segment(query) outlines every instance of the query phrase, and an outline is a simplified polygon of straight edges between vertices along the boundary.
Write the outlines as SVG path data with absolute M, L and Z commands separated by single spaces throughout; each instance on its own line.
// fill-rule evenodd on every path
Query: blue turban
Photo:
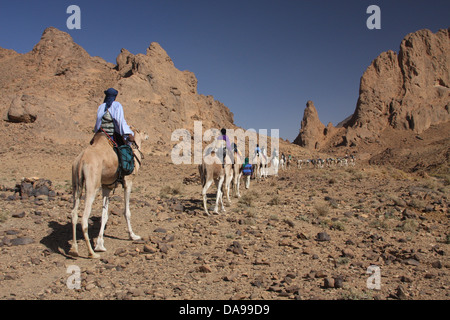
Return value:
M 115 100 L 117 95 L 118 95 L 118 91 L 113 88 L 109 88 L 108 90 L 104 91 L 105 95 L 104 103 L 106 103 L 105 110 L 105 112 L 110 108 L 112 104 Z

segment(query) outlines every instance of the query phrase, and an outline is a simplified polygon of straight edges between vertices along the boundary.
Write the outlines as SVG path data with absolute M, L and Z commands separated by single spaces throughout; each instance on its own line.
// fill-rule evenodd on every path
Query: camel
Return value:
M 267 176 L 266 172 L 267 170 L 267 162 L 265 157 L 257 154 L 256 153 L 254 157 L 252 163 L 255 164 L 255 168 L 256 180 L 259 181 L 263 178 L 266 178 Z
M 263 153 L 263 157 L 261 157 L 261 176 L 266 179 L 268 176 L 268 160 L 267 151 L 264 147 L 261 150 L 262 155 Z
M 72 164 L 72 172 L 73 204 L 72 216 L 73 236 L 73 242 L 69 254 L 78 258 L 78 245 L 76 239 L 76 229 L 78 217 L 78 210 L 82 193 L 84 186 L 86 191 L 84 212 L 81 220 L 82 230 L 89 254 L 89 258 L 100 258 L 99 254 L 95 253 L 90 244 L 88 232 L 88 221 L 96 194 L 99 188 L 102 187 L 103 205 L 101 223 L 101 227 L 97 241 L 95 251 L 103 252 L 105 251 L 103 235 L 108 217 L 108 213 L 109 197 L 111 190 L 117 186 L 116 182 L 118 175 L 118 159 L 117 155 L 113 149 L 111 142 L 105 133 L 96 133 L 91 144 L 83 151 L 79 155 Z M 143 141 L 148 139 L 147 135 L 134 129 L 135 136 L 134 153 L 136 159 L 135 164 L 135 168 L 132 174 L 124 177 L 124 192 L 125 208 L 124 213 L 130 238 L 131 240 L 138 240 L 142 238 L 133 232 L 130 219 L 131 215 L 129 203 L 131 190 L 133 181 L 139 171 L 141 160 L 144 156 L 140 151 L 141 145 Z
M 279 160 L 277 155 L 274 155 L 271 160 L 271 166 L 273 169 L 272 168 L 273 175 L 278 176 L 279 164 Z
M 261 176 L 261 158 L 260 156 L 256 154 L 253 159 L 251 163 L 253 164 L 253 174 L 255 175 L 254 178 L 258 181 L 260 180 Z
M 293 161 L 291 157 L 289 156 L 286 160 L 286 169 L 289 169 L 291 167 L 292 161 Z
M 233 194 L 239 198 L 241 197 L 240 192 L 240 179 L 243 173 L 242 172 L 242 164 L 243 164 L 242 160 L 237 152 L 234 152 L 233 176 L 233 181 L 232 179 L 233 185 Z
M 223 190 L 222 192 L 224 181 L 228 196 L 229 194 L 229 190 L 232 177 L 233 176 L 231 160 L 228 154 L 225 158 L 225 165 L 223 166 L 221 161 L 214 150 L 204 157 L 201 165 L 198 167 L 200 176 L 202 183 L 202 194 L 205 213 L 210 216 L 207 206 L 207 191 L 213 182 L 215 182 L 217 189 L 216 204 L 213 212 L 218 214 L 218 209 L 219 201 L 221 204 L 221 210 L 225 211 L 223 203 Z
M 280 162 L 281 163 L 279 163 L 282 170 L 286 170 L 286 162 L 284 157 L 281 157 Z

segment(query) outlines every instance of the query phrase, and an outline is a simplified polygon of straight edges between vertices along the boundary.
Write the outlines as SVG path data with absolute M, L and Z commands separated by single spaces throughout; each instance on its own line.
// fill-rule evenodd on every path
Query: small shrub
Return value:
M 332 230 L 345 231 L 345 227 L 343 223 L 339 221 L 337 221 L 333 222 L 330 226 L 331 231 Z
M 252 207 L 254 202 L 255 194 L 253 193 L 245 193 L 240 199 L 239 197 L 238 203 L 241 205 L 248 207 Z
M 343 265 L 348 264 L 350 260 L 349 259 L 348 257 L 339 257 L 336 262 L 339 265 Z
M 355 289 L 350 288 L 349 290 L 345 291 L 341 294 L 341 299 L 344 300 L 371 300 L 373 299 L 372 294 L 371 292 L 357 291 L 353 290 Z
M 388 230 L 389 228 L 389 226 L 387 222 L 383 220 L 374 220 L 369 223 L 369 226 L 377 229 Z
M 272 214 L 269 216 L 269 220 L 278 221 L 279 221 L 278 215 L 274 214 Z
M 413 232 L 417 231 L 418 227 L 418 222 L 412 219 L 408 219 L 404 221 L 404 222 L 400 227 L 401 230 L 404 231 L 409 232 Z
M 306 222 L 310 222 L 310 220 L 308 216 L 304 215 L 299 215 L 294 219 Z
M 425 208 L 426 204 L 424 201 L 417 199 L 412 199 L 409 204 L 409 206 L 416 209 L 420 211 L 421 210 L 424 208 Z
M 435 180 L 428 180 L 426 181 L 424 182 L 426 183 L 423 183 L 422 187 L 425 188 L 429 189 L 433 191 L 436 191 L 438 189 L 439 185 L 437 181 Z
M 268 203 L 270 205 L 279 205 L 280 203 L 280 201 L 278 196 L 274 196 Z
M 1 212 L 0 210 L 0 223 L 1 223 L 5 222 L 8 218 L 9 215 L 8 212 L 2 210 Z
M 323 217 L 328 215 L 330 210 L 330 208 L 329 204 L 324 202 L 319 202 L 321 203 L 317 203 L 314 205 L 314 209 L 317 215 Z
M 255 209 L 251 208 L 247 208 L 249 209 L 245 210 L 245 213 L 248 218 L 256 218 L 258 215 Z
M 175 185 L 177 186 L 165 186 L 161 188 L 160 193 L 160 197 L 164 198 L 168 198 L 170 196 L 182 195 L 182 189 L 180 185 Z
M 450 184 L 450 174 L 447 174 L 443 176 L 443 181 L 445 186 L 449 186 Z

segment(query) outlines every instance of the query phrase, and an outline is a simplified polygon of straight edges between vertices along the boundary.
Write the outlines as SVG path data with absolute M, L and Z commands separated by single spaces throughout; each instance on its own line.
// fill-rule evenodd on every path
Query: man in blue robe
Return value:
M 96 125 L 95 123 L 94 132 L 96 133 L 99 131 L 104 131 L 113 138 L 114 136 L 114 132 L 118 134 L 122 137 L 125 142 L 134 142 L 134 134 L 128 125 L 124 117 L 124 113 L 123 108 L 121 104 L 115 100 L 119 92 L 113 88 L 110 88 L 104 92 L 105 96 L 104 103 L 98 107 Z

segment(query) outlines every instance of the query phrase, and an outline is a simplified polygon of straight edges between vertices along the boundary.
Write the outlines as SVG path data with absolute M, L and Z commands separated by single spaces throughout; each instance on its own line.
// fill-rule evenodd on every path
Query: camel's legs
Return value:
M 239 198 L 240 196 L 239 188 L 240 186 L 240 179 L 241 175 L 240 173 L 236 174 L 236 172 L 233 177 L 233 194 L 234 196 Z
M 207 204 L 207 191 L 213 182 L 213 180 L 207 180 L 202 190 L 203 202 L 205 211 L 207 215 L 210 215 L 208 211 Z
M 139 240 L 142 238 L 134 233 L 131 226 L 131 216 L 130 205 L 129 205 L 131 190 L 132 186 L 132 182 L 133 181 L 129 180 L 126 183 L 124 192 L 125 202 L 125 217 L 129 234 L 131 240 Z
M 240 192 L 240 181 L 242 174 L 243 173 L 239 173 L 237 176 L 236 189 L 237 187 L 236 193 L 238 198 L 240 198 L 241 197 Z
M 221 208 L 222 212 L 225 212 L 226 211 L 224 205 L 223 199 L 224 197 L 224 193 L 223 188 L 221 188 L 220 199 Z M 225 182 L 225 178 L 223 182 L 222 181 L 222 186 L 223 186 Z
M 219 201 L 221 202 L 221 206 L 223 211 L 225 211 L 225 209 L 223 205 L 223 201 L 222 194 L 223 194 L 222 190 L 222 186 L 224 182 L 225 178 L 224 176 L 221 176 L 219 180 L 216 185 L 217 185 L 217 191 L 216 204 L 214 209 L 214 213 L 218 213 L 218 209 Z
M 231 203 L 230 194 L 231 180 L 232 182 L 233 176 L 231 175 L 228 177 L 227 175 L 225 182 L 225 186 L 227 194 L 227 200 L 230 205 Z
M 85 209 L 82 218 L 82 229 L 86 243 L 89 253 L 89 258 L 99 258 L 100 256 L 94 252 L 91 245 L 89 240 L 88 229 L 88 220 L 92 209 L 92 205 L 95 199 L 97 189 L 93 187 L 88 187 L 88 182 L 86 182 L 86 190 Z
M 78 192 L 76 186 L 73 191 L 73 209 L 71 214 L 72 222 L 73 236 L 73 240 L 69 254 L 75 257 L 79 256 L 78 255 L 78 246 L 76 236 L 76 230 L 78 219 L 78 210 L 80 202 L 80 198 L 81 194 Z
M 97 251 L 105 252 L 107 250 L 104 246 L 104 241 L 103 236 L 105 228 L 108 218 L 109 194 L 110 196 L 111 189 L 107 188 L 102 188 L 103 204 L 102 213 L 101 226 L 98 237 L 96 246 L 94 250 Z

